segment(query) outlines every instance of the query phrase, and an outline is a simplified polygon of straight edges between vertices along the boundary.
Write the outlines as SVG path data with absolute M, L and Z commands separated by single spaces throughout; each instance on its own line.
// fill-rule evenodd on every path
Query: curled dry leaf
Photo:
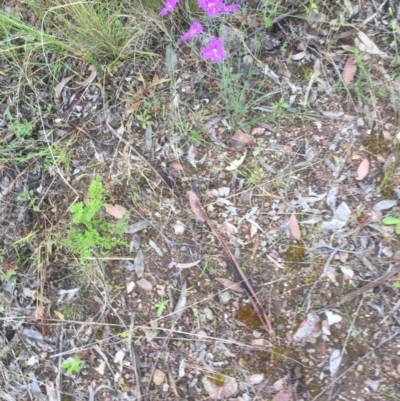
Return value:
M 200 206 L 200 202 L 198 196 L 192 191 L 190 191 L 189 194 L 189 203 L 192 210 L 197 219 L 203 222 L 205 221 L 205 218 L 202 211 Z
M 255 142 L 253 137 L 247 134 L 246 134 L 241 130 L 237 130 L 231 139 L 237 142 L 241 143 L 246 146 L 254 146 Z
M 289 227 L 291 235 L 297 240 L 300 240 L 301 238 L 301 234 L 300 229 L 295 213 L 292 213 L 289 220 Z
M 342 77 L 343 75 L 343 80 L 345 84 L 349 84 L 353 79 L 355 75 L 357 70 L 357 66 L 355 62 L 354 56 L 350 55 L 352 56 L 349 56 L 346 62 L 344 67 Z
M 309 313 L 306 319 L 303 321 L 293 337 L 294 342 L 298 343 L 305 342 L 309 342 L 313 343 L 319 335 L 320 333 L 319 325 L 320 319 L 317 314 L 313 313 Z
M 168 167 L 168 171 L 170 175 L 176 178 L 180 177 L 181 172 L 183 169 L 183 168 L 179 163 L 175 162 Z
M 364 158 L 366 159 L 363 159 L 359 166 L 357 171 L 358 175 L 356 178 L 357 180 L 361 180 L 365 178 L 367 175 L 369 171 L 369 162 L 368 158 Z
M 86 86 L 90 84 L 94 79 L 97 75 L 97 72 L 94 66 L 90 65 L 92 66 L 89 66 L 88 70 L 91 71 L 90 75 L 86 80 L 82 81 L 75 81 L 76 84 L 80 86 Z
M 65 86 L 73 77 L 73 75 L 66 77 L 61 80 L 60 83 L 57 84 L 54 90 L 55 94 L 55 99 L 58 100 L 60 99 L 61 95 L 62 92 Z
M 292 387 L 286 387 L 281 390 L 273 397 L 272 401 L 291 401 L 292 399 L 293 391 Z
M 108 214 L 117 219 L 121 219 L 127 211 L 128 210 L 124 207 L 120 205 L 114 204 L 116 205 L 111 204 L 109 204 L 105 206 L 105 209 Z
M 243 293 L 244 290 L 243 289 L 240 285 L 240 284 L 234 282 L 228 279 L 222 278 L 215 278 L 216 282 L 217 281 L 226 288 L 239 293 Z
M 237 393 L 238 389 L 237 383 L 235 379 L 231 377 L 226 377 L 222 385 L 217 384 L 205 377 L 201 380 L 206 391 L 209 395 L 211 400 L 220 400 L 228 398 L 232 396 Z
M 179 220 L 178 219 L 174 225 L 173 224 L 174 231 L 176 235 L 181 235 L 183 234 L 185 230 L 185 226 L 184 223 Z
M 245 152 L 242 157 L 231 162 L 231 164 L 227 167 L 224 169 L 227 171 L 233 171 L 237 169 L 237 168 L 241 166 L 245 159 L 247 155 L 246 152 Z

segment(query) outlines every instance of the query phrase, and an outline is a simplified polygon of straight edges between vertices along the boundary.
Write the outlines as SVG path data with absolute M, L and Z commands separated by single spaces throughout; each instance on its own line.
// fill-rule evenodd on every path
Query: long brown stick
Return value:
M 231 268 L 236 279 L 240 281 L 240 283 L 246 291 L 254 308 L 258 315 L 265 328 L 267 328 L 272 334 L 274 331 L 269 318 L 266 313 L 262 304 L 258 298 L 250 282 L 244 273 L 233 254 L 231 252 L 224 240 L 215 228 L 213 224 L 204 209 L 200 201 L 196 195 L 196 206 L 200 209 L 202 214 L 210 229 L 213 233 L 220 243 L 224 251 L 227 263 L 229 268 Z M 192 193 L 193 199 L 195 195 Z

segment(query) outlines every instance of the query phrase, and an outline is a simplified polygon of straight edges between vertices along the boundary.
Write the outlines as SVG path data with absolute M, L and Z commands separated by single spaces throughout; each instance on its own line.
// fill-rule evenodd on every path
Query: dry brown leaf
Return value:
M 239 293 L 243 293 L 244 290 L 243 289 L 240 285 L 240 284 L 234 282 L 228 279 L 222 278 L 215 278 L 215 280 L 219 282 L 221 284 L 226 288 Z
M 222 385 L 217 384 L 213 382 L 206 377 L 201 380 L 206 391 L 209 395 L 210 399 L 215 400 L 220 400 L 228 398 L 232 396 L 237 393 L 238 389 L 237 383 L 235 379 L 231 377 L 226 377 Z
M 60 83 L 57 84 L 54 90 L 55 94 L 55 98 L 56 100 L 60 99 L 62 91 L 67 83 L 74 77 L 72 74 L 71 76 L 63 78 Z
M 314 343 L 316 339 L 320 333 L 320 329 L 319 325 L 320 319 L 317 314 L 313 313 L 309 313 L 307 317 L 300 325 L 293 337 L 293 342 L 298 343 L 309 342 Z
M 90 75 L 86 80 L 82 81 L 75 81 L 76 84 L 80 86 L 86 86 L 90 84 L 94 79 L 97 75 L 97 72 L 94 66 L 90 65 L 92 66 L 89 66 L 88 70 L 91 71 Z
M 192 210 L 197 219 L 203 222 L 205 221 L 205 218 L 199 206 L 200 202 L 198 196 L 192 191 L 190 191 L 188 195 L 189 199 L 189 203 Z
M 357 48 L 361 51 L 369 54 L 378 55 L 384 57 L 388 57 L 384 52 L 380 50 L 377 46 L 364 32 L 360 31 L 356 33 L 358 38 L 355 39 L 355 44 Z
M 360 164 L 357 171 L 358 175 L 356 178 L 357 180 L 361 180 L 365 178 L 367 175 L 369 171 L 369 162 L 368 158 L 365 158 Z
M 291 235 L 297 240 L 300 240 L 301 238 L 301 234 L 300 229 L 295 213 L 292 213 L 289 220 L 289 227 Z
M 244 133 L 243 131 L 239 130 L 237 130 L 231 139 L 241 143 L 247 146 L 254 146 L 255 142 L 253 137 Z
M 105 209 L 108 214 L 117 219 L 121 219 L 127 211 L 128 210 L 124 207 L 120 205 L 114 204 L 116 205 L 111 204 L 109 204 L 105 206 Z
M 343 72 L 342 77 L 343 75 L 343 80 L 345 84 L 349 84 L 353 79 L 356 73 L 357 69 L 357 65 L 355 62 L 354 56 L 350 55 L 352 56 L 349 56 L 344 66 Z
M 281 390 L 273 397 L 272 401 L 291 401 L 292 399 L 293 391 L 292 387 L 286 387 Z

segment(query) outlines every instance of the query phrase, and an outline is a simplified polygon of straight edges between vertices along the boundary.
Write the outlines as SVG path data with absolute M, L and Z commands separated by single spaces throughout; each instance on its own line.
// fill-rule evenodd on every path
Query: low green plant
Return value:
M 18 200 L 22 202 L 26 202 L 27 203 L 29 208 L 30 208 L 34 211 L 37 212 L 40 210 L 38 204 L 37 206 L 36 201 L 34 195 L 34 191 L 32 190 L 28 190 L 30 191 L 25 191 L 21 192 L 18 196 Z
M 115 246 L 119 245 L 126 246 L 127 244 L 121 237 L 126 228 L 127 222 L 127 214 L 116 224 L 110 223 L 100 218 L 95 218 L 101 208 L 106 205 L 105 200 L 106 192 L 98 176 L 91 182 L 88 192 L 89 201 L 86 205 L 82 202 L 78 202 L 71 206 L 72 222 L 72 226 L 69 231 L 65 244 L 74 254 L 78 255 L 81 263 L 85 264 L 93 251 L 97 250 L 104 255 L 108 254 Z
M 168 304 L 168 300 L 161 299 L 160 302 L 156 303 L 155 306 L 157 309 L 157 316 L 160 317 L 161 317 Z
M 389 216 L 382 219 L 382 224 L 394 226 L 396 234 L 399 234 L 400 236 L 400 215 L 399 215 L 395 217 L 393 216 Z
M 73 356 L 75 357 L 70 357 L 63 362 L 61 366 L 64 370 L 65 369 L 67 374 L 70 374 L 74 372 L 79 373 L 80 373 L 83 368 L 83 362 L 78 355 Z

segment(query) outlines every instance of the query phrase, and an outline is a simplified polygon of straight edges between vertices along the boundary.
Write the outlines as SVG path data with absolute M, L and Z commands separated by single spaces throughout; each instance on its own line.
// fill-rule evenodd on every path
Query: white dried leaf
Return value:
M 330 311 L 326 311 L 325 314 L 327 318 L 328 324 L 331 325 L 339 322 L 342 321 L 342 317 L 341 316 Z
M 180 363 L 179 364 L 178 377 L 181 378 L 185 376 L 185 371 L 186 363 L 185 359 L 181 359 Z
M 138 252 L 135 257 L 134 261 L 134 265 L 135 271 L 136 273 L 139 278 L 143 276 L 145 266 L 144 263 L 144 257 L 143 252 Z
M 262 347 L 260 348 L 270 347 L 272 346 L 271 342 L 265 339 L 261 338 L 256 338 L 258 339 L 254 339 L 251 341 L 251 345 L 255 347 Z
M 152 247 L 160 257 L 163 257 L 163 253 L 156 243 L 152 240 L 150 238 L 149 243 L 150 247 Z
M 173 314 L 175 319 L 179 319 L 184 311 L 186 305 L 187 299 L 187 294 L 186 290 L 187 286 L 186 281 L 181 288 L 181 293 L 177 303 L 175 307 L 174 312 Z
M 384 200 L 377 203 L 373 206 L 373 210 L 376 211 L 380 211 L 389 209 L 397 205 L 397 200 Z
M 115 355 L 114 359 L 114 363 L 121 364 L 122 366 L 123 359 L 124 361 L 125 353 L 123 350 L 118 350 L 116 354 Z
M 326 320 L 324 320 L 321 325 L 322 331 L 323 334 L 327 335 L 331 335 L 331 333 L 328 321 Z
M 257 233 L 258 229 L 258 225 L 256 224 L 251 223 L 250 226 L 250 237 L 253 238 Z
M 227 171 L 233 171 L 239 168 L 243 163 L 247 155 L 246 152 L 245 152 L 242 157 L 231 162 L 231 164 L 227 167 L 224 169 Z
M 106 365 L 105 361 L 101 360 L 99 366 L 94 368 L 94 370 L 96 370 L 100 375 L 104 375 L 105 371 Z
M 221 197 L 221 198 L 229 196 L 230 192 L 230 188 L 228 187 L 220 187 L 222 188 L 214 189 L 206 191 L 207 196 L 211 198 L 216 198 Z
M 340 268 L 346 279 L 350 279 L 354 278 L 354 272 L 352 268 L 348 266 L 342 265 L 341 264 Z
M 301 51 L 303 52 L 300 52 L 296 54 L 292 55 L 292 60 L 297 61 L 301 60 L 302 59 L 306 56 L 307 52 L 305 51 Z
M 329 208 L 334 212 L 336 208 L 337 196 L 339 191 L 339 187 L 332 187 L 328 192 L 326 202 Z
M 293 337 L 293 341 L 297 343 L 308 342 L 314 343 L 316 339 L 320 334 L 319 323 L 320 319 L 317 314 L 313 313 L 309 313 L 296 332 Z
M 120 265 L 129 271 L 134 271 L 135 269 L 135 265 L 131 262 L 127 260 L 124 260 L 120 262 Z
M 338 207 L 334 213 L 334 217 L 331 221 L 325 222 L 322 223 L 322 228 L 325 229 L 334 231 L 339 230 L 345 226 L 347 222 L 351 215 L 351 211 L 347 204 L 343 201 Z
M 356 37 L 355 43 L 356 47 L 361 51 L 369 54 L 378 55 L 385 57 L 387 57 L 387 55 L 379 49 L 376 45 L 364 32 L 358 30 L 357 35 L 359 40 L 358 41 Z
M 126 233 L 130 234 L 134 234 L 137 232 L 142 230 L 146 228 L 150 225 L 150 222 L 146 220 L 142 220 L 144 221 L 140 221 L 129 226 L 125 232 Z
M 54 89 L 56 102 L 60 99 L 62 92 L 65 86 L 74 76 L 72 75 L 67 77 L 66 77 L 61 80 L 60 83 L 58 83 Z
M 334 349 L 330 357 L 329 364 L 329 368 L 332 380 L 333 379 L 336 375 L 340 366 L 341 360 L 342 359 L 340 350 Z
M 177 235 L 181 235 L 183 234 L 185 230 L 185 227 L 184 223 L 178 220 L 173 226 L 175 234 Z
M 338 283 L 336 279 L 336 270 L 333 266 L 329 264 L 324 270 L 324 274 L 336 285 L 338 285 Z
M 129 281 L 131 282 L 127 283 L 126 288 L 128 294 L 130 294 L 132 292 L 136 285 L 133 281 Z
M 226 377 L 224 383 L 221 385 L 214 383 L 205 376 L 202 381 L 204 388 L 212 400 L 220 400 L 228 398 L 232 396 L 237 393 L 238 389 L 237 383 L 235 379 L 231 377 Z
M 368 379 L 363 382 L 368 385 L 372 390 L 376 392 L 378 390 L 380 382 L 380 380 L 372 380 Z
M 248 383 L 252 385 L 254 385 L 262 383 L 265 377 L 264 374 L 253 374 L 248 377 Z

